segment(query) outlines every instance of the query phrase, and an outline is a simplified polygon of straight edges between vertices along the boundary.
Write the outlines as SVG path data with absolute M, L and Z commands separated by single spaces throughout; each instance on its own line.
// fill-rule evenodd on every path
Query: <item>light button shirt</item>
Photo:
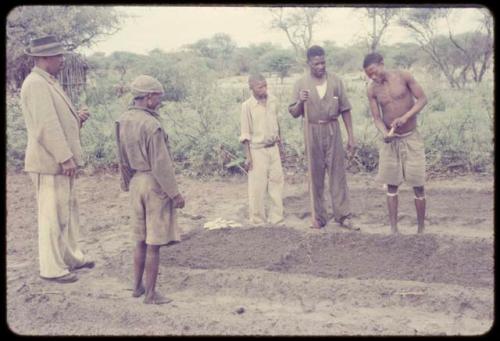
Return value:
M 248 140 L 250 143 L 250 147 L 254 149 L 262 148 L 267 145 L 277 141 L 279 137 L 278 110 L 277 100 L 273 95 L 268 95 L 266 103 L 259 103 L 253 95 L 242 104 L 241 119 L 241 134 L 239 140 L 241 142 Z

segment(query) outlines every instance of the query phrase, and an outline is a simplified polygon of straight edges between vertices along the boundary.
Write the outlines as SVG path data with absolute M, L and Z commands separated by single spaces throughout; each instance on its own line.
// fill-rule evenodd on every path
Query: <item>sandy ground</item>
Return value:
M 384 190 L 374 182 L 372 175 L 348 175 L 354 219 L 362 232 L 349 232 L 331 221 L 322 232 L 307 229 L 310 217 L 308 198 L 303 177 L 288 176 L 285 194 L 286 227 L 249 227 L 245 220 L 247 213 L 246 179 L 241 177 L 211 180 L 180 178 L 180 186 L 188 203 L 178 219 L 184 231 L 182 243 L 162 248 L 158 290 L 174 300 L 170 304 L 155 306 L 142 304 L 142 299 L 131 297 L 133 243 L 129 236 L 128 196 L 119 190 L 119 177 L 113 174 L 81 176 L 78 183 L 81 226 L 81 245 L 96 261 L 96 268 L 79 270 L 79 281 L 71 284 L 57 284 L 39 279 L 38 271 L 36 209 L 32 184 L 28 175 L 10 173 L 7 177 L 7 323 L 13 332 L 26 335 L 475 335 L 487 332 L 492 326 L 494 313 L 493 210 L 493 178 L 477 176 L 430 180 L 426 188 L 428 209 L 426 234 L 417 236 L 412 190 L 405 186 L 400 189 L 400 235 L 390 235 L 387 221 Z M 242 228 L 203 230 L 204 223 L 217 218 L 237 220 L 243 224 Z

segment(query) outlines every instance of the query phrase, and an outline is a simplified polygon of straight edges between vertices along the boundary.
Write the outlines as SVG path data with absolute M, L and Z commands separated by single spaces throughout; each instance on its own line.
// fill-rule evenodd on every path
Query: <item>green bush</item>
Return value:
M 6 148 L 6 152 L 7 166 L 20 171 L 24 166 L 25 149 L 27 142 L 27 137 L 24 120 L 21 109 L 18 92 L 14 93 L 7 93 L 6 100 L 6 135 L 7 139 Z
M 491 172 L 493 165 L 493 135 L 492 124 L 493 100 L 491 90 L 488 86 L 482 85 L 471 89 L 453 90 L 446 89 L 438 93 L 446 103 L 446 110 L 442 112 L 426 112 L 425 118 L 421 120 L 421 131 L 425 139 L 429 171 L 434 172 L 452 171 L 465 172 Z
M 239 141 L 241 103 L 250 96 L 246 75 L 221 79 L 203 63 L 194 63 L 189 59 L 172 61 L 171 69 L 175 69 L 180 78 L 171 84 L 182 86 L 183 97 L 167 103 L 159 110 L 169 137 L 172 154 L 182 172 L 196 176 L 242 172 L 240 167 L 244 159 L 243 149 Z M 424 138 L 429 172 L 493 172 L 493 97 L 491 83 L 482 83 L 472 88 L 451 91 L 446 85 L 439 87 L 431 78 L 418 74 L 419 81 L 427 95 L 429 103 L 418 117 L 419 129 Z M 117 168 L 114 122 L 127 107 L 131 99 L 127 89 L 120 91 L 122 85 L 145 70 L 138 68 L 126 72 L 122 78 L 116 71 L 101 69 L 90 77 L 86 91 L 81 100 L 89 106 L 92 115 L 80 133 L 88 169 Z M 355 137 L 359 148 L 355 158 L 349 161 L 349 170 L 371 172 L 378 167 L 377 143 L 381 138 L 372 121 L 366 96 L 366 85 L 362 71 L 351 74 L 338 73 L 344 80 L 351 105 Z M 288 112 L 291 89 L 299 74 L 293 74 L 282 81 L 276 76 L 268 76 L 268 88 L 278 99 L 280 115 L 279 120 L 286 153 L 285 168 L 291 171 L 306 171 L 302 119 L 294 119 Z M 19 103 L 19 93 L 7 93 L 6 102 L 7 144 L 7 166 L 18 170 L 23 167 L 26 144 L 26 130 Z M 340 120 L 344 142 L 346 137 L 343 121 Z M 163 65 L 157 58 L 156 63 Z

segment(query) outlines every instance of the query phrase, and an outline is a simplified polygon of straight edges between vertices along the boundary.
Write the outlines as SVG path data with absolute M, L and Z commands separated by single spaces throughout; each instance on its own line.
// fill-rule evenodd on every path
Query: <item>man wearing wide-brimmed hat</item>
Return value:
M 75 194 L 75 174 L 78 166 L 83 165 L 80 141 L 80 129 L 83 123 L 90 115 L 86 109 L 77 111 L 55 77 L 64 66 L 64 54 L 67 53 L 62 44 L 53 35 L 32 40 L 25 53 L 33 57 L 36 65 L 24 81 L 21 90 L 21 106 L 27 128 L 28 138 L 25 159 L 25 171 L 29 173 L 35 185 L 38 208 L 38 232 L 40 277 L 60 283 L 74 282 L 78 279 L 73 270 L 93 267 L 94 263 L 85 256 L 77 243 L 79 231 L 78 204 Z
M 184 207 L 184 200 L 178 189 L 173 164 L 168 145 L 168 138 L 162 126 L 157 110 L 161 104 L 164 89 L 160 82 L 151 76 L 140 75 L 131 84 L 131 91 L 134 99 L 132 104 L 116 123 L 116 134 L 121 173 L 122 187 L 123 191 L 130 191 L 130 200 L 132 208 L 132 236 L 136 244 L 134 256 L 134 280 L 133 297 L 139 297 L 145 294 L 144 303 L 149 304 L 163 304 L 171 301 L 156 291 L 156 283 L 159 265 L 159 250 L 161 246 L 180 241 L 180 231 L 177 224 L 176 209 Z

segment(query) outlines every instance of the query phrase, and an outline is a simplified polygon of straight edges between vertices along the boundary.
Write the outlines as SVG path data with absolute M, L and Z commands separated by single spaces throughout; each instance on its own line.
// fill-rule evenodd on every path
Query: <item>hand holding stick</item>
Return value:
M 385 143 L 389 143 L 393 140 L 395 128 L 397 127 L 393 126 L 392 126 L 390 130 L 384 137 L 384 139 L 383 137 Z

